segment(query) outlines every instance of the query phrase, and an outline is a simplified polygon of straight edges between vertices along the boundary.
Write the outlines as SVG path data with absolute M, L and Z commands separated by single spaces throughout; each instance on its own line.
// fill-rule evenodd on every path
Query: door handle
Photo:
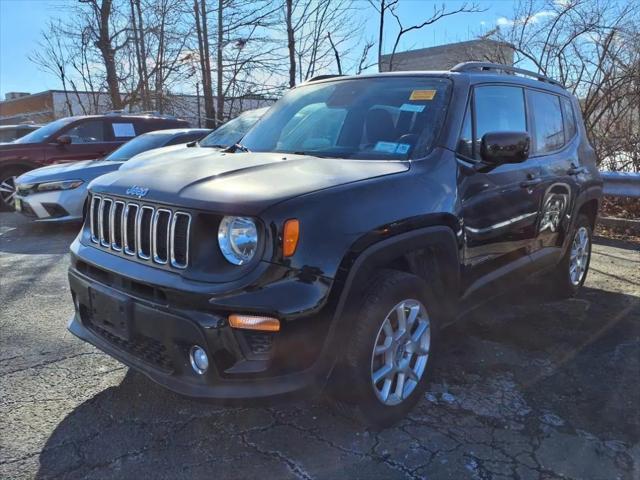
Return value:
M 530 188 L 539 184 L 542 183 L 542 178 L 536 177 L 538 178 L 533 178 L 529 180 L 520 182 L 520 186 L 522 188 Z
M 586 168 L 581 166 L 577 166 L 573 164 L 572 164 L 570 168 L 565 172 L 569 175 L 576 175 L 587 172 Z

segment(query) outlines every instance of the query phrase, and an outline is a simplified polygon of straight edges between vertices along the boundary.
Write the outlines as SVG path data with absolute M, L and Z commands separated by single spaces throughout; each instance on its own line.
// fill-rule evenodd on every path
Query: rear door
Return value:
M 59 132 L 58 136 L 67 135 L 71 137 L 71 144 L 65 145 L 56 144 L 55 139 L 47 146 L 46 153 L 46 163 L 54 163 L 69 162 L 99 158 L 109 153 L 121 143 L 115 143 L 110 136 L 104 119 L 92 117 L 80 120 L 73 123 Z
M 571 206 L 575 200 L 577 189 L 576 181 L 582 171 L 578 163 L 578 148 L 576 124 L 569 98 L 546 91 L 527 89 L 528 107 L 531 115 L 532 133 L 532 160 L 540 169 L 541 174 L 540 195 L 540 214 L 537 229 L 537 237 L 532 249 L 532 253 L 551 248 L 559 250 L 569 225 L 568 212 L 572 211 Z
M 459 187 L 464 231 L 464 256 L 465 278 L 467 286 L 489 274 L 498 275 L 501 268 L 505 273 L 511 265 L 525 265 L 530 261 L 528 255 L 536 236 L 539 199 L 537 185 L 540 181 L 540 168 L 538 164 L 528 161 L 518 164 L 504 164 L 488 170 L 479 168 L 481 136 L 489 132 L 516 131 L 528 131 L 528 124 L 524 88 L 512 85 L 482 85 L 475 87 L 468 107 L 458 150 L 460 169 Z

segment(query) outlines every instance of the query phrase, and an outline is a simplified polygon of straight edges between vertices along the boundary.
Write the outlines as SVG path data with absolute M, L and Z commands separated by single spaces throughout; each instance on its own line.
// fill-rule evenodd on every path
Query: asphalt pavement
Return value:
M 597 237 L 587 284 L 577 299 L 555 301 L 532 283 L 474 312 L 445 332 L 431 387 L 412 414 L 395 427 L 379 432 L 370 431 L 334 413 L 319 398 L 266 408 L 224 408 L 184 398 L 167 391 L 68 333 L 65 327 L 73 309 L 67 283 L 68 248 L 79 226 L 30 225 L 11 213 L 0 213 L 0 478 L 235 479 L 562 479 L 640 479 L 640 245 Z

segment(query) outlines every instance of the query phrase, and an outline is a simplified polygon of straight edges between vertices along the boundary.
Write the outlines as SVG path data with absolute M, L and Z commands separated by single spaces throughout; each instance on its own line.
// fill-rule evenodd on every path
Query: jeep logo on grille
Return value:
M 139 198 L 146 196 L 149 190 L 149 188 L 137 186 L 134 185 L 126 190 L 126 194 L 129 195 Z

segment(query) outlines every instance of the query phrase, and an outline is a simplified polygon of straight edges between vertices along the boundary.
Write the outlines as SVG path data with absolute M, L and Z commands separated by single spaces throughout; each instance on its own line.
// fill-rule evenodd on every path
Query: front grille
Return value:
M 90 219 L 91 238 L 92 242 L 102 247 L 158 264 L 169 264 L 175 268 L 183 269 L 187 267 L 189 259 L 189 234 L 191 217 L 189 213 L 137 203 L 118 200 L 102 196 L 94 195 L 91 200 Z

